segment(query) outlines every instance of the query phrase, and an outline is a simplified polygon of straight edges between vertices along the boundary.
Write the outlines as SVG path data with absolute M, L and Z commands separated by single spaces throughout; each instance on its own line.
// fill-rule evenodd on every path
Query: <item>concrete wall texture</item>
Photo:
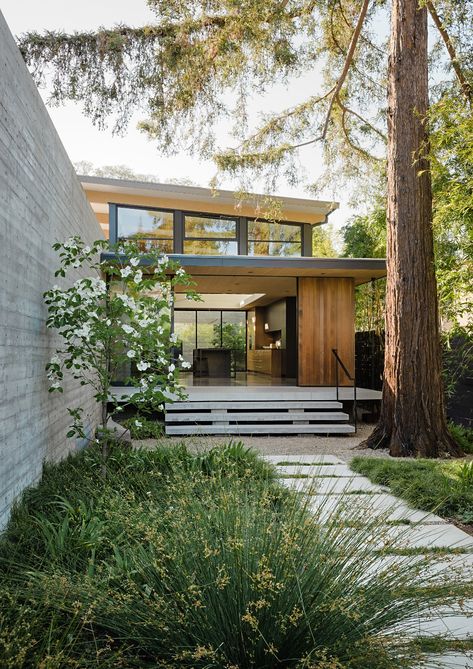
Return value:
M 40 479 L 43 460 L 58 460 L 80 445 L 65 437 L 70 420 L 65 407 L 83 406 L 87 415 L 90 429 L 97 423 L 98 413 L 90 390 L 82 388 L 75 382 L 66 382 L 63 395 L 49 394 L 45 368 L 58 342 L 53 332 L 46 329 L 47 310 L 43 301 L 43 292 L 61 281 L 53 277 L 58 264 L 57 256 L 50 246 L 57 240 L 62 241 L 73 235 L 79 235 L 89 243 L 103 236 L 96 218 L 87 200 L 69 159 L 5 21 L 0 12 L 0 390 L 0 529 L 5 525 L 13 502 L 22 490 Z M 70 280 L 76 280 L 81 275 L 76 271 Z

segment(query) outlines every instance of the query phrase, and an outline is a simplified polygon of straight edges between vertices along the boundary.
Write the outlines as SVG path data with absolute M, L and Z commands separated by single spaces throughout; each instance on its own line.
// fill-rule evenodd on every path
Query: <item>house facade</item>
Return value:
M 203 297 L 201 302 L 189 302 L 183 293 L 176 293 L 173 319 L 174 329 L 182 345 L 182 355 L 192 365 L 186 384 L 219 383 L 238 378 L 248 385 L 287 385 L 305 387 L 350 386 L 354 375 L 355 323 L 355 286 L 385 276 L 385 260 L 379 259 L 315 258 L 312 254 L 312 235 L 314 227 L 325 223 L 339 204 L 319 200 L 251 195 L 243 198 L 230 191 L 218 191 L 190 186 L 129 181 L 97 177 L 80 177 L 81 183 L 106 237 L 113 243 L 123 239 L 136 239 L 143 248 L 156 247 L 180 262 L 196 283 L 195 290 Z

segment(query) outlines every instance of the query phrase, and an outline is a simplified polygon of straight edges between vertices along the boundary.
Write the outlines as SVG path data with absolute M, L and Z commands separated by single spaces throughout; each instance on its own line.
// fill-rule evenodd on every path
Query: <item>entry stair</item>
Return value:
M 355 427 L 349 423 L 349 415 L 342 411 L 343 407 L 341 402 L 324 400 L 255 400 L 251 401 L 206 399 L 197 401 L 178 401 L 165 405 L 165 423 L 167 435 L 268 435 L 276 434 L 283 435 L 313 434 L 326 435 L 332 434 L 346 435 L 355 433 Z

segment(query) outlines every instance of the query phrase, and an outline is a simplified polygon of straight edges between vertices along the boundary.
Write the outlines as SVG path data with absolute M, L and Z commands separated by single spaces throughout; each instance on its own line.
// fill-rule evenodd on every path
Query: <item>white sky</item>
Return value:
M 210 161 L 202 161 L 183 154 L 172 157 L 164 157 L 159 154 L 159 147 L 136 129 L 133 120 L 125 136 L 113 136 L 110 130 L 99 131 L 88 118 L 82 115 L 80 105 L 69 103 L 59 108 L 47 108 L 72 162 L 91 161 L 95 166 L 125 164 L 138 173 L 156 174 L 161 180 L 179 177 L 187 177 L 199 185 L 206 186 L 215 173 L 215 168 Z M 13 34 L 18 35 L 26 31 L 61 30 L 68 31 L 94 29 L 100 26 L 110 27 L 120 22 L 135 26 L 154 20 L 144 0 L 82 0 L 78 2 L 59 0 L 0 0 L 0 8 Z M 320 83 L 303 80 L 288 92 L 279 87 L 266 96 L 267 104 L 280 106 L 283 98 L 285 107 L 306 95 L 309 89 L 314 94 L 318 89 Z M 320 194 L 320 199 L 334 199 L 341 202 L 340 209 L 330 216 L 330 222 L 338 229 L 354 211 L 346 204 L 349 198 L 337 191 L 329 190 Z M 319 146 L 306 147 L 301 155 L 301 162 L 314 182 L 322 162 L 322 156 Z M 294 187 L 282 182 L 277 194 L 308 197 L 303 187 Z M 228 179 L 222 183 L 222 187 L 233 189 L 239 186 Z M 264 190 L 263 184 L 255 184 L 254 190 Z M 47 95 L 46 91 L 41 91 L 44 99 Z

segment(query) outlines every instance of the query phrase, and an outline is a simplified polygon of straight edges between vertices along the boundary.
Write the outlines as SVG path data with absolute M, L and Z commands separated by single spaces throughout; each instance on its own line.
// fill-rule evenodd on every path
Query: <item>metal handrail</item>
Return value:
M 332 348 L 332 354 L 334 355 L 336 362 L 336 366 L 335 370 L 336 376 L 336 396 L 337 402 L 339 399 L 339 379 L 338 366 L 340 365 L 349 380 L 353 382 L 353 420 L 355 429 L 355 433 L 357 429 L 357 396 L 356 381 L 355 374 L 352 376 L 338 354 L 338 349 Z

